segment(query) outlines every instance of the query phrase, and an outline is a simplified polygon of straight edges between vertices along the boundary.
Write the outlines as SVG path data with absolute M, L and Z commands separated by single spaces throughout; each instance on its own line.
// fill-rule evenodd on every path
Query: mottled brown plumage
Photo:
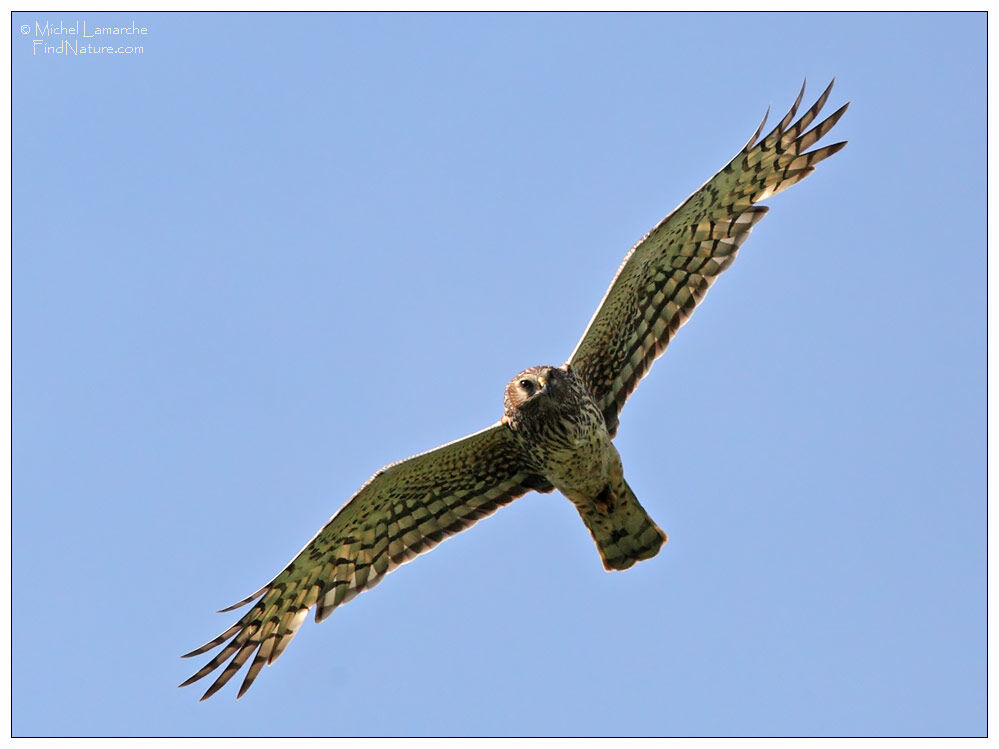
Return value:
M 542 476 L 574 504 L 591 533 L 606 569 L 626 569 L 638 561 L 654 556 L 667 538 L 646 513 L 624 480 L 620 456 L 611 441 L 602 413 L 586 386 L 567 364 L 558 368 L 550 366 L 533 367 L 517 375 L 507 386 L 502 424 L 507 425 L 518 439 L 526 463 L 535 474 Z
M 194 682 L 223 667 L 202 700 L 224 686 L 245 663 L 251 663 L 237 696 L 247 691 L 264 664 L 272 663 L 290 642 L 314 605 L 320 622 L 336 607 L 376 584 L 391 570 L 531 490 L 550 492 L 556 487 L 573 502 L 594 539 L 606 569 L 623 569 L 657 554 L 667 537 L 646 513 L 624 479 L 620 457 L 612 442 L 623 403 L 721 272 L 732 263 L 741 244 L 768 209 L 755 204 L 791 186 L 813 172 L 815 164 L 841 149 L 846 142 L 806 151 L 840 119 L 846 105 L 806 132 L 827 100 L 832 84 L 792 126 L 804 89 L 776 128 L 757 143 L 763 125 L 734 159 L 661 222 L 630 250 L 569 361 L 560 367 L 533 367 L 520 373 L 506 386 L 503 419 L 487 429 L 380 470 L 344 505 L 279 575 L 259 591 L 224 611 L 256 602 L 234 626 L 187 656 L 199 655 L 222 645 L 222 650 L 181 686 Z
M 806 133 L 826 102 L 833 86 L 831 82 L 816 102 L 795 124 L 791 125 L 803 97 L 804 84 L 789 112 L 763 140 L 757 143 L 767 117 L 744 148 L 726 166 L 659 223 L 629 251 L 569 361 L 601 407 L 611 436 L 616 433 L 620 408 L 719 275 L 734 262 L 738 249 L 769 209 L 754 204 L 779 193 L 812 173 L 816 164 L 845 147 L 845 141 L 811 151 L 805 151 L 828 132 L 848 108 L 846 104 Z

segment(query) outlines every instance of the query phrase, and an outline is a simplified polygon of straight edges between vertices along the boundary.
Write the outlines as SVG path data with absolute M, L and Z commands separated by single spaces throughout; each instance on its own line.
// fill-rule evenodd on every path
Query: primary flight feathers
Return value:
M 486 429 L 377 471 L 270 583 L 224 612 L 257 601 L 230 629 L 184 657 L 200 655 L 222 645 L 222 650 L 181 686 L 188 685 L 225 666 L 201 699 L 209 698 L 250 662 L 237 696 L 245 694 L 264 664 L 273 663 L 296 634 L 313 605 L 321 622 L 333 609 L 381 581 L 388 572 L 529 491 L 561 491 L 575 505 L 595 541 L 606 569 L 624 569 L 657 553 L 667 537 L 647 515 L 623 477 L 620 457 L 612 443 L 624 402 L 719 275 L 733 262 L 740 246 L 768 209 L 757 204 L 807 177 L 818 163 L 847 145 L 841 142 L 808 151 L 841 118 L 847 104 L 810 129 L 832 89 L 832 82 L 813 105 L 794 122 L 804 91 L 804 85 L 790 110 L 771 132 L 758 141 L 767 118 L 738 155 L 631 248 L 569 360 L 560 367 L 533 367 L 518 374 L 506 387 L 504 418 Z

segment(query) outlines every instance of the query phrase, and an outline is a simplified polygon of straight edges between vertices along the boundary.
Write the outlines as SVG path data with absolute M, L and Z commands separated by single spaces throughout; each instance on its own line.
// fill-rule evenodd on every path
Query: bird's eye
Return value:
M 525 379 L 521 379 L 518 384 L 524 390 L 529 397 L 533 395 L 535 390 L 535 385 L 532 381 Z

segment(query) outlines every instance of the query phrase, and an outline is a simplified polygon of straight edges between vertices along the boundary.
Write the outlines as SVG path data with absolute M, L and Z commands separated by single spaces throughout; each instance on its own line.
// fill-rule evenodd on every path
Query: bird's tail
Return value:
M 624 570 L 641 561 L 655 556 L 669 538 L 648 515 L 622 476 L 612 480 L 597 496 L 588 501 L 572 499 L 598 548 L 606 570 Z

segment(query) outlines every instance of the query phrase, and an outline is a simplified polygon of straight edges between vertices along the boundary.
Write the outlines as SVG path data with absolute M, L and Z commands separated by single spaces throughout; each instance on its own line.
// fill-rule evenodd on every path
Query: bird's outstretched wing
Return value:
M 611 436 L 616 433 L 619 412 L 625 401 L 718 276 L 734 261 L 738 248 L 768 209 L 754 204 L 780 192 L 811 174 L 816 164 L 846 146 L 846 141 L 807 151 L 829 131 L 847 109 L 845 105 L 807 132 L 825 103 L 833 86 L 831 82 L 813 106 L 791 125 L 803 97 L 804 84 L 791 110 L 769 134 L 757 143 L 767 117 L 741 153 L 657 225 L 630 250 L 568 362 L 585 382 L 602 410 Z
M 524 468 L 519 448 L 509 428 L 499 423 L 477 433 L 391 465 L 377 472 L 333 517 L 276 578 L 253 595 L 222 611 L 233 610 L 258 599 L 255 604 L 233 627 L 184 657 L 200 655 L 224 644 L 224 649 L 181 686 L 189 685 L 229 662 L 201 699 L 212 696 L 253 656 L 252 663 L 237 696 L 243 696 L 265 663 L 272 663 L 285 649 L 315 604 L 317 623 L 327 617 L 335 607 L 378 583 L 387 573 L 530 490 L 552 491 L 551 485 Z

